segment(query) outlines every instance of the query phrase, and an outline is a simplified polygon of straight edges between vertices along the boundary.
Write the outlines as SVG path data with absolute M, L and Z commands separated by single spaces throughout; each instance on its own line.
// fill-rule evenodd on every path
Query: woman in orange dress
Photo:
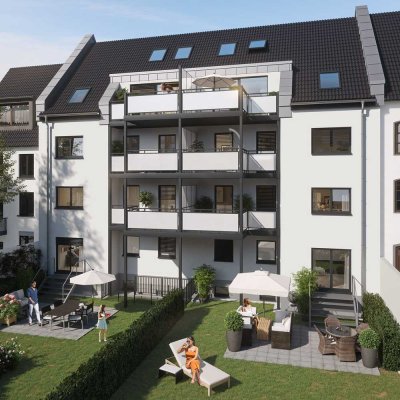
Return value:
M 186 341 L 181 347 L 178 351 L 178 354 L 185 350 L 186 361 L 186 365 L 185 363 L 186 368 L 191 369 L 192 377 L 191 384 L 197 382 L 200 386 L 200 361 L 198 357 L 198 347 L 195 346 L 195 341 L 193 336 L 189 336 Z

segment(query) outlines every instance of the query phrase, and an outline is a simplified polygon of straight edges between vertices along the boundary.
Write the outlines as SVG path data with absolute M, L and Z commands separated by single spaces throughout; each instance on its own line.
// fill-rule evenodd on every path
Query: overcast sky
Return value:
M 354 16 L 355 5 L 363 4 L 362 1 L 344 0 L 291 0 L 287 1 L 253 0 L 246 1 L 240 0 L 139 0 L 0 0 L 0 80 L 10 67 L 33 65 L 38 65 L 64 62 L 84 34 L 93 33 L 98 41 L 122 39 L 211 30 L 333 18 Z M 371 0 L 366 2 L 371 13 L 400 10 L 400 0 Z

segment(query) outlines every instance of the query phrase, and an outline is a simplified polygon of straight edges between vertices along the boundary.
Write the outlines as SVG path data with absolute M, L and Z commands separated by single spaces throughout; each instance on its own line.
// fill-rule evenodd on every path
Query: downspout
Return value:
M 366 170 L 367 166 L 366 153 L 366 114 L 365 103 L 363 100 L 361 103 L 361 280 L 362 286 L 361 290 L 366 287 L 366 185 L 367 187 L 366 178 Z
M 47 275 L 50 271 L 51 260 L 50 253 L 50 232 L 51 210 L 52 176 L 51 177 L 52 171 L 52 156 L 51 152 L 52 146 L 52 140 L 51 129 L 47 119 L 47 115 L 45 115 L 45 122 L 47 130 L 47 159 L 46 165 L 47 179 L 46 202 L 46 247 L 47 269 Z

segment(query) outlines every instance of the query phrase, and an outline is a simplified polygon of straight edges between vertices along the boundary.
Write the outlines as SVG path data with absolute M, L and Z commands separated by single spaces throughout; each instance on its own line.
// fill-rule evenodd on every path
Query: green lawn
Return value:
M 197 305 L 188 307 L 184 316 L 166 336 L 141 365 L 127 380 L 114 395 L 113 400 L 130 399 L 161 399 L 165 400 L 186 399 L 207 399 L 207 389 L 190 384 L 187 378 L 175 385 L 173 377 L 167 377 L 157 380 L 158 367 L 163 364 L 165 358 L 171 356 L 168 343 L 191 334 L 195 336 L 202 357 L 231 375 L 232 388 L 228 389 L 224 386 L 217 388 L 212 398 L 235 400 L 253 399 L 325 399 L 400 399 L 400 374 L 384 372 L 380 377 L 359 374 L 325 371 L 321 370 L 227 359 L 222 358 L 226 348 L 223 320 L 225 313 L 237 307 L 237 303 L 216 301 L 205 305 Z
M 48 393 L 68 375 L 75 370 L 105 343 L 98 343 L 98 332 L 96 328 L 77 341 L 33 336 L 0 333 L 0 343 L 12 337 L 18 337 L 19 341 L 26 352 L 26 356 L 16 369 L 3 375 L 0 379 L 0 399 L 33 399 L 41 399 Z M 108 333 L 109 337 L 127 328 L 130 323 L 150 307 L 150 302 L 143 300 L 129 301 L 128 309 L 124 310 L 121 304 L 114 298 L 95 301 L 96 305 L 103 303 L 110 307 L 121 310 L 110 320 Z

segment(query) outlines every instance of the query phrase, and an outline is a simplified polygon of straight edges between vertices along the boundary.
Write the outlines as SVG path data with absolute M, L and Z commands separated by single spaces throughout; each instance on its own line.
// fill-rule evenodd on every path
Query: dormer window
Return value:
M 155 51 L 154 49 L 149 59 L 149 61 L 153 62 L 154 61 L 162 61 L 164 58 L 167 51 L 167 49 L 156 49 Z
M 77 103 L 83 103 L 91 88 L 79 88 L 78 90 L 77 88 L 70 98 L 68 102 L 68 103 L 72 104 Z
M 331 89 L 340 88 L 340 79 L 339 72 L 329 72 L 327 73 L 320 73 L 320 89 Z
M 29 125 L 30 119 L 29 104 L 14 104 L 12 105 L 0 105 L 0 127 L 25 126 Z
M 236 43 L 225 43 L 220 45 L 219 56 L 233 55 L 235 52 L 236 47 Z

